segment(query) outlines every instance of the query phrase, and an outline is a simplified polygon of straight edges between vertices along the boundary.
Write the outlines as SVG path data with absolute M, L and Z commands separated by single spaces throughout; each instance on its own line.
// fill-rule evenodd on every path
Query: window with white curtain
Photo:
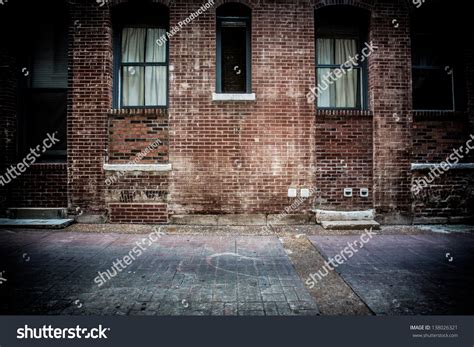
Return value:
M 120 106 L 126 108 L 146 108 L 167 107 L 168 83 L 168 69 L 167 42 L 158 44 L 164 40 L 159 40 L 162 36 L 166 35 L 166 30 L 161 28 L 139 27 L 124 27 L 121 33 L 120 48 L 120 64 L 118 97 L 120 102 Z
M 350 6 L 342 5 L 324 7 L 315 11 L 316 41 L 316 92 L 317 107 L 324 109 L 366 109 L 368 105 L 367 99 L 368 89 L 367 59 L 362 59 L 362 49 L 367 41 L 370 12 Z
M 334 69 L 341 69 L 341 65 L 346 63 L 351 57 L 355 57 L 358 51 L 358 41 L 354 39 L 343 39 L 321 38 L 317 40 L 317 60 L 318 64 L 317 75 L 317 81 L 321 91 L 318 95 L 318 107 L 323 108 L 360 108 L 362 99 L 361 90 L 362 79 L 361 66 L 353 66 L 349 69 L 346 65 L 343 66 L 344 72 L 341 77 L 337 78 L 334 83 L 330 76 L 334 76 Z

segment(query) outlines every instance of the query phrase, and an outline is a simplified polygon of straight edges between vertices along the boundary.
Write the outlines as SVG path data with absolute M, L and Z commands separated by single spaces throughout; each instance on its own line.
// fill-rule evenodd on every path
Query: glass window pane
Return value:
M 162 63 L 166 62 L 166 50 L 167 42 L 161 45 L 157 44 L 161 37 L 166 37 L 166 31 L 163 29 L 147 29 L 146 50 L 146 62 L 153 62 Z
M 334 73 L 335 69 L 330 69 L 320 68 L 318 71 L 318 85 L 316 91 L 318 98 L 317 106 L 323 108 L 352 108 L 361 107 L 361 91 L 360 86 L 361 76 L 360 69 L 349 70 L 345 70 L 345 73 L 338 76 Z
M 145 81 L 146 85 L 145 92 L 145 106 L 166 106 L 167 100 L 167 68 L 164 66 L 155 66 L 153 67 L 146 67 Z
M 349 61 L 351 57 L 356 57 L 357 51 L 357 41 L 353 39 L 335 39 L 335 64 L 339 65 Z
M 344 74 L 336 80 L 335 85 L 335 107 L 346 108 L 354 108 L 359 106 L 360 94 L 358 86 L 359 77 L 358 79 L 359 69 L 355 69 L 353 70 L 345 70 L 346 74 Z
M 144 106 L 144 67 L 128 66 L 124 66 L 122 69 L 122 102 L 123 106 Z
M 413 97 L 414 109 L 421 110 L 454 110 L 453 93 L 453 72 L 448 71 L 448 72 L 443 69 L 413 69 Z
M 317 64 L 321 65 L 332 64 L 334 63 L 333 54 L 334 50 L 333 49 L 334 40 L 332 39 L 318 39 L 317 42 Z
M 247 78 L 246 74 L 247 58 L 247 28 L 245 22 L 230 22 L 222 24 L 221 33 L 222 63 L 222 92 L 227 93 L 243 93 L 247 92 Z
M 146 29 L 142 28 L 124 28 L 122 32 L 122 62 L 128 63 L 131 62 L 144 62 L 145 44 Z
M 319 68 L 317 73 L 317 77 L 318 83 L 316 92 L 317 94 L 317 103 L 318 107 L 334 107 L 335 103 L 335 85 L 328 82 L 327 76 L 330 76 L 332 69 Z

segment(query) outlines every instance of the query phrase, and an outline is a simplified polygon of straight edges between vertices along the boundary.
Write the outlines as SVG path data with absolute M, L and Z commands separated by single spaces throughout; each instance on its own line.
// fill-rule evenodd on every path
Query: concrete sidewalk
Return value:
M 220 228 L 173 226 L 162 228 L 166 235 L 147 240 L 153 228 L 149 226 L 120 226 L 119 233 L 109 232 L 117 226 L 75 226 L 60 232 L 51 230 L 0 230 L 0 277 L 5 278 L 0 285 L 0 314 L 143 315 L 317 315 L 424 314 L 473 314 L 471 294 L 474 290 L 473 261 L 474 233 L 439 234 L 411 227 L 384 227 L 363 249 L 334 271 L 329 271 L 327 276 L 313 288 L 304 284 L 309 274 L 319 270 L 327 259 L 341 251 L 349 240 L 359 237 L 360 231 L 327 232 L 315 226 L 285 226 L 269 229 L 254 227 Z M 447 228 L 437 227 L 436 232 Z
M 318 315 L 317 305 L 297 275 L 276 236 L 241 236 L 165 235 L 152 242 L 147 242 L 147 235 L 49 232 L 28 232 L 16 233 L 0 232 L 1 256 L 0 263 L 8 281 L 0 287 L 0 314 L 7 314 L 178 315 Z

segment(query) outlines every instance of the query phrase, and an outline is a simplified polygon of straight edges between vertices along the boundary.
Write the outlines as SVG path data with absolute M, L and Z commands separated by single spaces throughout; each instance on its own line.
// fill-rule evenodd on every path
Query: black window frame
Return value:
M 216 31 L 216 93 L 221 94 L 252 94 L 252 79 L 251 54 L 252 56 L 251 47 L 251 12 L 248 16 L 217 16 Z M 223 61 L 222 56 L 222 23 L 227 22 L 243 21 L 246 25 L 246 67 L 245 65 L 246 73 L 246 92 L 222 92 L 222 65 Z
M 413 110 L 417 112 L 454 112 L 458 109 L 457 104 L 458 96 L 456 90 L 456 84 L 455 73 L 459 67 L 452 61 L 450 64 L 442 54 L 435 55 L 439 59 L 438 64 L 415 64 L 416 57 L 425 55 L 422 53 L 418 53 L 416 42 L 422 42 L 433 38 L 435 34 L 431 32 L 418 32 L 412 31 L 412 52 L 411 50 L 412 57 L 412 96 Z M 421 108 L 415 108 L 415 90 L 414 86 L 415 82 L 414 74 L 415 70 L 420 70 L 424 71 L 429 70 L 436 70 L 451 76 L 451 93 L 452 109 Z
M 15 152 L 17 159 L 23 158 L 29 153 L 30 149 L 43 144 L 40 142 L 31 143 L 31 137 L 39 131 L 34 126 L 32 109 L 38 110 L 31 104 L 35 94 L 42 94 L 46 93 L 59 95 L 63 93 L 62 98 L 64 110 L 61 120 L 64 124 L 63 132 L 57 128 L 53 129 L 45 129 L 44 138 L 50 133 L 60 132 L 58 139 L 60 144 L 64 144 L 65 149 L 58 149 L 58 144 L 44 151 L 34 162 L 42 164 L 67 164 L 69 147 L 68 140 L 68 124 L 70 93 L 69 73 L 70 63 L 70 53 L 68 24 L 70 19 L 66 4 L 62 4 L 39 5 L 29 12 L 25 21 L 29 24 L 18 29 L 18 36 L 26 40 L 32 37 L 37 41 L 36 35 L 42 30 L 42 23 L 46 23 L 45 20 L 59 20 L 54 23 L 60 26 L 53 26 L 53 41 L 57 41 L 59 36 L 64 40 L 65 74 L 64 86 L 34 86 L 33 81 L 36 72 L 34 62 L 36 58 L 33 46 L 29 45 L 24 46 L 20 44 L 25 40 L 17 40 L 14 45 L 19 65 L 24 67 L 18 77 L 17 134 Z M 57 60 L 58 53 L 56 45 L 53 49 L 54 60 Z M 51 13 L 61 14 L 49 18 Z M 42 98 L 41 105 L 46 104 Z M 15 11 L 22 11 L 20 7 Z
M 322 107 L 318 106 L 318 99 L 315 100 L 316 108 L 320 110 L 368 110 L 368 63 L 366 57 L 362 63 L 360 58 L 362 54 L 360 53 L 363 49 L 362 44 L 365 40 L 359 36 L 349 36 L 327 35 L 323 35 L 316 37 L 316 49 L 318 49 L 317 43 L 318 39 L 329 39 L 333 40 L 333 56 L 336 57 L 335 51 L 336 49 L 335 40 L 356 40 L 357 52 L 359 56 L 359 65 L 354 65 L 350 68 L 343 66 L 345 63 L 335 64 L 319 64 L 316 53 L 315 57 L 316 73 L 316 86 L 317 88 L 318 74 L 320 69 L 329 69 L 333 70 L 337 69 L 348 70 L 358 70 L 360 75 L 358 78 L 358 83 L 360 90 L 358 93 L 360 97 L 359 101 L 361 105 L 354 107 Z
M 169 90 L 170 86 L 169 71 L 169 63 L 170 41 L 166 34 L 169 30 L 169 12 L 165 14 L 161 14 L 154 16 L 149 12 L 156 11 L 156 8 L 148 9 L 138 7 L 138 13 L 145 13 L 142 18 L 133 18 L 130 20 L 123 19 L 124 14 L 122 12 L 122 17 L 114 22 L 114 46 L 113 50 L 114 54 L 113 67 L 113 109 L 169 109 Z M 145 69 L 146 66 L 166 66 L 166 105 L 145 105 L 123 106 L 122 79 L 122 68 L 128 66 L 142 67 Z M 125 28 L 165 29 L 166 47 L 165 62 L 150 62 L 136 63 L 138 62 L 126 63 L 122 62 L 122 36 Z M 131 10 L 136 14 L 137 8 L 133 7 Z M 145 55 L 146 53 L 146 35 L 145 37 Z

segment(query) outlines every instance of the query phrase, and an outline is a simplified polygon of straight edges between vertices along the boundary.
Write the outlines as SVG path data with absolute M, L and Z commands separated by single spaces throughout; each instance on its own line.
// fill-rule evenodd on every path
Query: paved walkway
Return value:
M 168 235 L 148 237 L 152 227 L 143 227 L 142 234 L 110 233 L 111 227 L 89 226 L 102 232 L 7 230 L 0 230 L 0 314 L 141 315 L 229 315 L 406 314 L 474 314 L 474 251 L 474 233 L 435 233 L 404 228 L 384 228 L 354 255 L 312 287 L 304 285 L 309 275 L 321 269 L 325 260 L 341 252 L 350 241 L 359 240 L 358 232 L 330 235 L 314 226 L 290 226 L 267 230 L 261 235 L 251 235 L 255 230 L 250 227 L 215 229 L 172 226 L 164 229 Z M 246 236 L 235 236 L 245 232 Z
M 0 314 L 77 314 L 120 315 L 318 315 L 318 309 L 315 302 L 296 273 L 277 237 L 273 236 L 217 236 L 167 235 L 159 237 L 153 234 L 147 242 L 147 235 L 75 233 L 59 232 L 0 232 L 0 271 L 6 270 L 4 277 L 8 279 L 0 287 Z
M 353 257 L 337 266 L 336 270 L 369 307 L 375 314 L 418 315 L 466 314 L 472 315 L 474 311 L 474 234 L 431 234 L 429 235 L 376 235 L 362 248 L 357 250 Z M 309 238 L 315 247 L 319 249 L 326 259 L 333 258 L 352 242 L 360 240 L 358 236 L 310 236 Z M 324 277 L 321 284 L 324 285 Z

